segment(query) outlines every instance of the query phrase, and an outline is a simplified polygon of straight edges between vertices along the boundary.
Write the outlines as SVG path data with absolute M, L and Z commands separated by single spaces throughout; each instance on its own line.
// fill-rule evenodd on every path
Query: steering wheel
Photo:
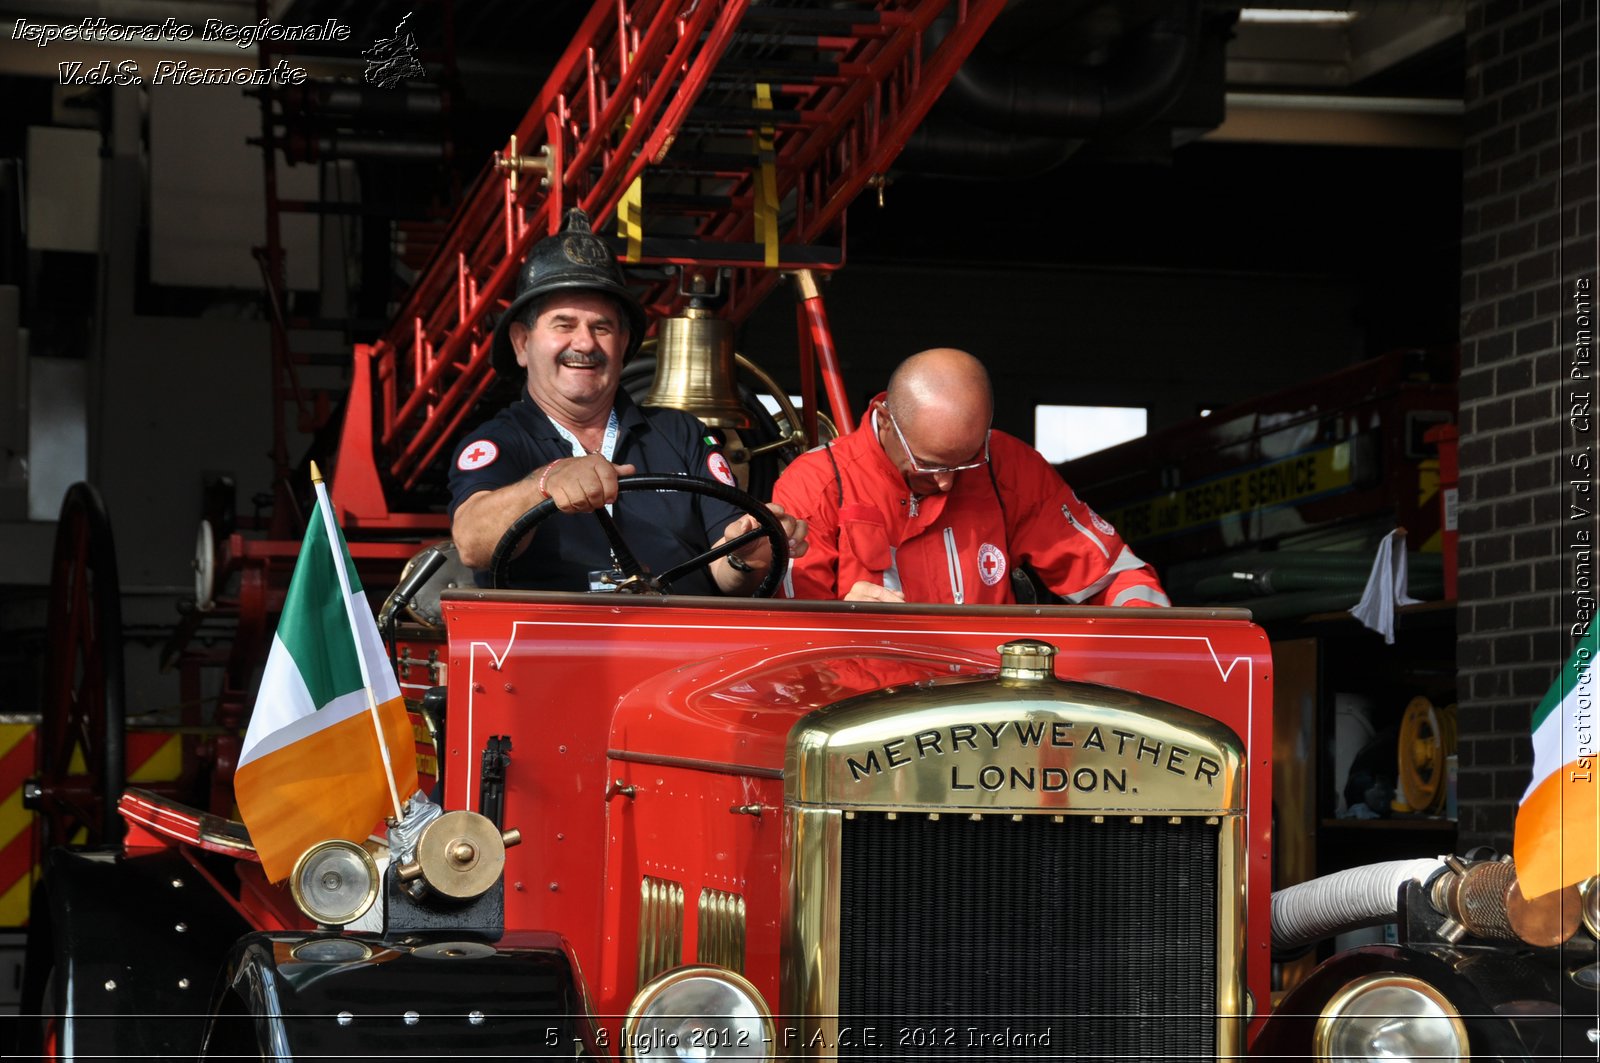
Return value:
M 779 585 L 789 559 L 787 532 L 767 507 L 746 492 L 715 481 L 683 475 L 654 475 L 629 476 L 618 480 L 619 492 L 656 490 L 681 491 L 726 501 L 757 520 L 760 526 L 712 548 L 654 577 L 647 574 L 623 539 L 611 516 L 602 507 L 592 512 L 604 529 L 617 565 L 626 578 L 617 585 L 619 590 L 634 593 L 668 594 L 671 584 L 686 574 L 708 566 L 746 544 L 764 536 L 771 547 L 771 564 L 762 582 L 752 593 L 752 597 L 771 597 Z M 553 499 L 547 498 L 522 514 L 506 530 L 496 545 L 489 564 L 490 586 L 499 589 L 509 586 L 509 568 L 517 546 L 529 532 L 559 512 Z

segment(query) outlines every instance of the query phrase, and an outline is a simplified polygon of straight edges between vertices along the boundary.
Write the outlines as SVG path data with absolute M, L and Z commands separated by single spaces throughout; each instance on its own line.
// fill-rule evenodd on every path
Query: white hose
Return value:
M 1349 869 L 1276 891 L 1272 898 L 1272 945 L 1276 951 L 1292 949 L 1341 932 L 1392 922 L 1397 918 L 1397 896 L 1401 884 L 1410 879 L 1422 884 L 1444 865 L 1441 859 L 1427 858 L 1380 863 Z

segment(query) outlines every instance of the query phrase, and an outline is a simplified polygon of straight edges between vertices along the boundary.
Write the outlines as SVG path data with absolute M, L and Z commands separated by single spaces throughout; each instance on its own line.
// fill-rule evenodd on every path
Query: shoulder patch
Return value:
M 724 455 L 719 452 L 713 452 L 708 456 L 707 467 L 712 477 L 728 486 L 736 486 L 736 480 L 729 463 Z
M 1096 529 L 1107 535 L 1116 535 L 1115 527 L 1096 512 L 1091 507 L 1088 511 L 1092 522 Z
M 464 447 L 457 460 L 457 468 L 463 471 L 471 471 L 485 467 L 497 460 L 499 452 L 497 445 L 486 439 L 479 439 Z

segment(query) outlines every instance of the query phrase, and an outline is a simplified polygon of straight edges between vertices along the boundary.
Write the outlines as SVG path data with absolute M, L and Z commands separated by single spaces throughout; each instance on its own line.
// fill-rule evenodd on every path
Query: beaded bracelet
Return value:
M 536 483 L 536 490 L 546 498 L 551 498 L 550 494 L 546 489 L 546 484 L 550 474 L 561 459 L 557 459 L 546 466 L 540 475 Z

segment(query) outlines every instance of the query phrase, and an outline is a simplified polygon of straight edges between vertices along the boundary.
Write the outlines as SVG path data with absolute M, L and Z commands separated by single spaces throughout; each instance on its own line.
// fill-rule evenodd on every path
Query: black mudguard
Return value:
M 166 851 L 128 858 L 119 850 L 52 850 L 45 855 L 42 878 L 32 901 L 19 1029 L 19 1056 L 40 1056 L 49 1037 L 60 1059 L 137 1059 L 194 1058 L 199 1049 L 213 984 L 231 945 L 250 928 L 239 914 L 178 852 Z
M 388 942 L 378 935 L 330 932 L 254 933 L 241 939 L 230 955 L 203 1046 L 203 1058 L 344 1059 L 568 1058 L 601 1055 L 583 986 L 569 952 L 554 934 L 510 934 L 494 945 L 434 932 L 410 934 Z
M 1596 962 L 1592 947 L 1536 950 L 1518 946 L 1372 945 L 1346 951 L 1327 960 L 1281 1001 L 1252 1043 L 1248 1056 L 1257 1060 L 1305 1060 L 1311 1058 L 1315 1023 L 1331 997 L 1352 980 L 1370 973 L 1408 974 L 1436 987 L 1462 1015 L 1473 1060 L 1575 1059 L 1594 1060 L 1596 1048 L 1589 1031 L 1596 1026 L 1597 995 L 1580 972 Z

